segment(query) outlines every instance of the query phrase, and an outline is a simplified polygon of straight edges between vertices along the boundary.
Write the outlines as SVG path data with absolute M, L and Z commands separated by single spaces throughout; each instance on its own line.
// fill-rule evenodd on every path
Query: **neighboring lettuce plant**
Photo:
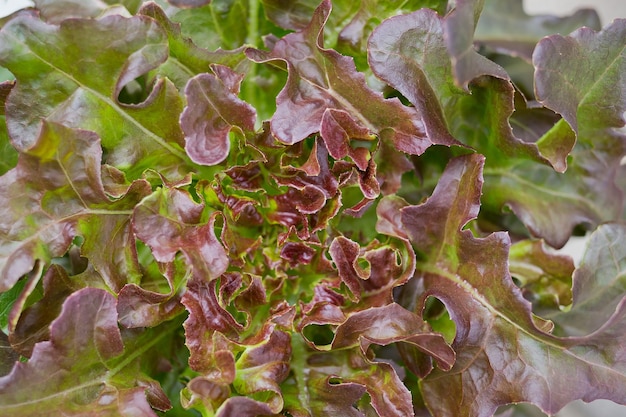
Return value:
M 626 20 L 617 20 L 601 28 L 595 11 L 586 10 L 564 18 L 526 15 L 519 0 L 322 0 L 178 0 L 147 2 L 136 0 L 34 0 L 36 7 L 15 13 L 1 21 L 0 50 L 2 112 L 0 131 L 0 410 L 1 416 L 178 416 L 485 417 L 500 413 L 523 413 L 508 404 L 529 402 L 551 415 L 573 400 L 609 399 L 626 405 L 626 228 L 623 211 L 626 91 Z M 552 249 L 592 231 L 585 256 L 576 270 L 572 259 Z

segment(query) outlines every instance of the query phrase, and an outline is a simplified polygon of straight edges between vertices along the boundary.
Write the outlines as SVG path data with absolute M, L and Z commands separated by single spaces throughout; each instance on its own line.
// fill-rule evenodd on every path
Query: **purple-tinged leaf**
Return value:
M 371 140 L 372 138 L 368 130 L 356 123 L 346 111 L 334 109 L 327 109 L 324 113 L 322 118 L 320 132 L 329 154 L 336 160 L 349 156 L 360 170 L 364 171 L 367 169 L 371 156 L 368 150 L 363 147 L 359 147 L 353 148 L 350 143 L 351 140 Z
M 369 277 L 369 271 L 365 270 L 359 265 L 358 260 L 360 253 L 360 248 L 359 244 L 340 235 L 332 241 L 329 249 L 329 253 L 336 266 L 339 275 L 341 279 L 350 290 L 353 296 L 358 300 L 361 292 L 361 281 Z
M 617 19 L 598 33 L 590 28 L 581 28 L 568 36 L 554 35 L 542 39 L 533 53 L 533 64 L 535 68 L 535 89 L 538 100 L 547 107 L 562 115 L 579 136 L 579 140 L 594 142 L 599 134 L 603 136 L 615 136 L 614 130 L 624 126 L 624 111 L 626 111 L 626 81 L 623 76 L 626 71 L 626 19 Z
M 414 169 L 414 166 L 408 158 L 402 153 L 398 151 L 391 145 L 383 142 L 380 146 L 379 150 L 376 155 L 378 178 L 381 183 L 381 192 L 385 195 L 389 195 L 398 192 L 401 187 L 403 174 Z
M 222 406 L 217 411 L 216 417 L 249 417 L 266 416 L 274 414 L 270 406 L 263 402 L 252 399 L 252 398 L 240 396 L 233 396 L 226 400 Z
M 175 298 L 172 294 L 164 294 L 145 290 L 135 284 L 127 284 L 120 292 L 118 296 L 118 310 L 120 317 L 120 323 L 127 328 L 148 327 L 154 327 L 162 322 L 179 314 L 183 309 L 179 299 Z
M 157 22 L 145 16 L 126 18 L 116 15 L 96 19 L 66 19 L 58 26 L 45 23 L 32 13 L 24 11 L 7 23 L 0 32 L 0 63 L 14 74 L 18 82 L 7 100 L 7 126 L 13 143 L 18 150 L 26 150 L 35 144 L 40 133 L 42 119 L 64 124 L 69 127 L 92 130 L 100 136 L 107 155 L 105 162 L 127 172 L 132 179 L 138 178 L 146 168 L 158 169 L 174 177 L 188 159 L 182 150 L 183 134 L 177 122 L 183 106 L 182 100 L 173 84 L 166 79 L 157 80 L 145 101 L 139 104 L 123 104 L 117 99 L 125 85 L 156 67 L 168 58 L 167 38 Z
M 235 365 L 233 353 L 224 338 L 227 337 L 236 340 L 239 332 L 244 328 L 236 322 L 232 315 L 222 307 L 218 301 L 215 289 L 215 280 L 209 283 L 203 280 L 195 279 L 188 283 L 188 288 L 182 298 L 182 302 L 190 313 L 184 324 L 187 345 L 191 354 L 189 361 L 190 367 L 199 372 L 216 374 L 216 379 L 230 384 L 235 376 Z
M 228 265 L 228 258 L 224 248 L 215 235 L 214 224 L 219 213 L 213 213 L 207 221 L 203 220 L 204 204 L 196 203 L 188 192 L 175 188 L 164 188 L 157 190 L 135 207 L 132 220 L 134 233 L 150 247 L 155 258 L 159 262 L 173 262 L 177 252 L 182 251 L 187 260 L 189 266 L 193 268 L 194 276 L 208 281 L 217 278 L 225 271 Z
M 435 12 L 429 9 L 423 9 L 414 13 L 394 17 L 385 21 L 374 30 L 368 42 L 368 60 L 374 74 L 407 97 L 420 111 L 427 133 L 434 143 L 449 144 L 457 143 L 456 139 L 449 133 L 446 120 L 446 109 L 454 103 L 455 97 L 464 92 L 454 84 L 452 69 L 444 38 L 444 20 Z
M 64 269 L 54 264 L 46 273 L 42 279 L 44 294 L 40 301 L 21 311 L 21 303 L 18 304 L 20 312 L 14 310 L 11 318 L 14 320 L 19 317 L 14 325 L 10 330 L 9 339 L 13 348 L 23 356 L 30 357 L 35 343 L 49 339 L 49 326 L 57 317 L 61 311 L 62 306 L 65 300 L 75 289 Z
M 369 62 L 375 74 L 404 95 L 420 110 L 429 136 L 433 142 L 450 145 L 459 143 L 457 139 L 487 155 L 495 153 L 494 161 L 507 158 L 528 159 L 549 164 L 559 171 L 564 171 L 566 167 L 566 158 L 574 144 L 573 138 L 554 135 L 536 143 L 525 142 L 514 136 L 509 119 L 514 111 L 514 88 L 507 79 L 490 79 L 477 74 L 472 80 L 471 86 L 465 86 L 471 96 L 455 85 L 453 70 L 445 43 L 445 20 L 429 9 L 423 9 L 411 14 L 390 18 L 375 29 L 369 41 Z M 481 110 L 489 108 L 489 113 L 482 114 Z M 477 127 L 477 120 L 481 122 L 482 128 Z
M 571 15 L 562 17 L 547 15 L 540 15 L 530 16 L 525 13 L 522 2 L 518 0 L 486 0 L 474 36 L 474 41 L 487 46 L 497 51 L 521 57 L 530 62 L 533 50 L 542 37 L 558 33 L 565 34 L 584 26 L 596 29 L 600 29 L 600 20 L 596 11 L 591 9 L 580 9 Z
M 287 144 L 294 144 L 319 131 L 323 116 L 327 109 L 345 110 L 357 125 L 373 134 L 379 135 L 381 139 L 391 141 L 398 150 L 411 154 L 421 154 L 432 143 L 425 133 L 421 118 L 415 111 L 402 105 L 397 99 L 386 100 L 379 94 L 368 88 L 363 75 L 357 72 L 352 60 L 330 49 L 323 49 L 323 30 L 331 9 L 330 1 L 326 0 L 315 10 L 312 21 L 304 30 L 287 35 L 278 41 L 271 52 L 250 49 L 245 53 L 256 62 L 266 62 L 274 60 L 287 61 L 289 74 L 287 84 L 277 97 L 277 109 L 271 121 L 272 132 L 277 139 Z
M 608 318 L 616 312 L 624 297 L 624 291 L 626 283 L 623 272 L 626 268 L 626 251 L 622 242 L 626 237 L 626 227 L 621 224 L 606 224 L 598 227 L 590 236 L 587 247 L 580 264 L 573 277 L 573 304 L 567 312 L 558 312 L 549 316 L 561 329 L 564 334 L 570 336 L 581 336 L 589 334 L 604 326 Z
M 236 362 L 237 372 L 233 385 L 239 394 L 250 396 L 261 394 L 272 413 L 276 414 L 282 410 L 284 403 L 279 385 L 287 376 L 289 372 L 289 362 L 291 358 L 291 353 L 290 335 L 280 330 L 273 330 L 267 339 L 258 344 L 246 347 Z
M 390 195 L 381 199 L 377 206 L 377 218 L 376 229 L 379 233 L 403 239 L 409 239 L 406 230 L 402 227 L 401 214 L 401 209 L 409 205 L 404 199 L 396 195 Z
M 432 195 L 423 205 L 402 208 L 402 221 L 414 246 L 423 256 L 417 267 L 421 273 L 405 287 L 401 300 L 421 312 L 427 297 L 434 296 L 442 301 L 456 325 L 456 336 L 452 345 L 457 357 L 454 367 L 448 372 L 436 370 L 423 380 L 421 386 L 428 406 L 434 416 L 491 416 L 500 405 L 516 402 L 531 402 L 547 413 L 554 414 L 566 404 L 577 399 L 588 401 L 604 398 L 623 403 L 626 392 L 626 374 L 620 361 L 624 354 L 621 336 L 616 336 L 623 323 L 624 309 L 621 304 L 602 330 L 580 338 L 558 338 L 548 333 L 552 326 L 547 322 L 532 315 L 530 303 L 523 298 L 521 291 L 513 282 L 508 270 L 509 238 L 505 233 L 497 232 L 482 238 L 475 238 L 470 230 L 461 229 L 478 214 L 481 184 L 482 156 L 471 155 L 451 160 Z M 576 375 L 577 384 L 562 384 L 572 374 Z M 603 346 L 601 357 L 589 346 Z M 606 343 L 613 336 L 613 342 Z
M 536 235 L 543 236 L 554 246 L 562 246 L 575 226 L 581 223 L 593 226 L 603 222 L 620 218 L 623 205 L 623 196 L 615 182 L 621 159 L 626 153 L 624 134 L 617 129 L 624 126 L 624 113 L 626 109 L 626 81 L 622 75 L 626 70 L 626 20 L 618 19 L 598 33 L 589 28 L 581 28 L 568 36 L 552 35 L 540 41 L 532 56 L 535 69 L 535 89 L 538 101 L 560 114 L 577 134 L 578 143 L 573 152 L 571 166 L 563 178 L 555 178 L 544 173 L 538 173 L 535 197 L 520 193 L 508 203 L 513 210 Z M 523 176 L 525 180 L 529 173 L 513 172 L 511 178 L 503 177 L 503 183 Z M 557 196 L 552 196 L 554 188 L 561 190 Z M 545 212 L 545 207 L 550 207 L 550 213 Z M 562 213 L 558 217 L 551 213 Z
M 281 249 L 280 256 L 283 259 L 287 260 L 291 266 L 295 266 L 301 264 L 309 264 L 312 260 L 316 253 L 315 249 L 310 246 L 303 243 L 297 242 L 286 242 Z
M 142 4 L 138 14 L 148 16 L 156 20 L 165 31 L 168 37 L 169 49 L 169 56 L 166 62 L 155 70 L 157 74 L 166 76 L 182 91 L 190 78 L 198 74 L 208 72 L 211 64 L 216 64 L 228 66 L 236 70 L 245 64 L 245 56 L 242 48 L 231 51 L 219 50 L 211 52 L 194 44 L 192 40 L 183 36 L 181 30 L 181 25 L 171 21 L 163 10 L 155 2 L 147 2 Z
M 209 378 L 198 376 L 191 380 L 181 392 L 181 404 L 185 409 L 193 408 L 203 408 L 214 413 L 221 404 L 230 396 L 231 392 L 228 385 L 216 383 Z
M 408 343 L 436 359 L 440 368 L 449 371 L 454 363 L 455 353 L 439 333 L 434 333 L 422 318 L 395 303 L 391 303 L 381 307 L 375 307 L 357 312 L 351 315 L 336 329 L 335 336 L 331 346 L 336 349 L 359 345 L 365 355 L 371 343 L 384 346 L 392 343 L 401 342 Z
M 111 373 L 104 362 L 122 354 L 124 349 L 121 335 L 118 328 L 114 297 L 103 290 L 90 288 L 78 291 L 68 297 L 59 316 L 50 326 L 50 340 L 36 344 L 31 357 L 26 363 L 16 363 L 10 374 L 0 378 L 0 410 L 4 416 L 49 416 L 50 410 L 67 415 L 81 415 L 87 403 L 92 413 L 104 416 L 126 415 L 131 410 L 138 416 L 156 416 L 146 400 L 143 388 L 117 388 L 108 383 Z
M 444 36 L 451 59 L 454 78 L 457 85 L 468 92 L 468 84 L 477 77 L 487 75 L 506 80 L 510 78 L 504 69 L 492 61 L 481 55 L 475 50 L 473 40 L 476 26 L 483 8 L 484 0 L 460 0 L 456 2 L 456 6 L 446 17 L 444 21 Z
M 118 294 L 118 301 L 117 308 L 120 324 L 127 328 L 148 327 L 153 327 L 178 315 L 184 308 L 181 302 L 180 288 L 185 285 L 190 275 L 188 268 L 183 259 L 178 259 L 173 262 L 159 265 L 162 273 L 158 278 L 167 280 L 167 288 L 153 288 L 148 279 L 148 274 L 144 275 L 140 286 L 134 283 L 125 285 Z
M 236 128 L 245 133 L 254 131 L 256 112 L 250 105 L 237 98 L 242 75 L 237 75 L 227 67 L 221 66 L 212 66 L 215 75 L 207 73 L 200 74 L 189 80 L 185 89 L 187 104 L 181 116 L 181 126 L 185 134 L 185 149 L 194 162 L 204 165 L 215 165 L 225 160 L 230 151 L 230 139 L 229 135 L 232 129 Z M 235 81 L 230 79 L 236 77 Z
M 110 199 L 105 193 L 101 179 L 100 160 L 102 153 L 99 138 L 92 132 L 71 129 L 48 122 L 42 124 L 40 137 L 35 145 L 21 155 L 17 167 L 4 175 L 0 187 L 0 201 L 4 202 L 0 211 L 0 263 L 2 271 L 0 290 L 7 290 L 24 274 L 31 270 L 37 259 L 46 263 L 55 257 L 63 256 L 76 236 L 83 235 L 85 239 L 82 255 L 90 257 L 94 267 L 101 275 L 107 285 L 117 292 L 128 280 L 138 274 L 133 240 L 129 235 L 129 224 L 130 210 L 149 190 L 148 183 L 140 179 L 127 187 L 128 193 L 115 200 Z

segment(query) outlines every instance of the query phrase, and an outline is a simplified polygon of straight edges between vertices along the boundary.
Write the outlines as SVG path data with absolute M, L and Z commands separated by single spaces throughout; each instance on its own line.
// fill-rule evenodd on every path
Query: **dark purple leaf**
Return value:
M 247 55 L 256 62 L 265 62 L 275 60 L 282 60 L 288 63 L 289 77 L 286 85 L 277 98 L 277 109 L 271 121 L 272 133 L 281 141 L 287 144 L 294 144 L 319 131 L 323 116 L 327 109 L 345 110 L 357 126 L 381 137 L 381 139 L 391 141 L 398 150 L 412 154 L 421 154 L 432 143 L 426 136 L 421 118 L 411 109 L 404 106 L 396 99 L 387 100 L 367 87 L 363 75 L 357 72 L 352 60 L 334 51 L 323 47 L 323 29 L 331 9 L 330 1 L 326 0 L 317 9 L 310 24 L 302 31 L 290 34 L 282 38 L 269 53 L 251 49 L 247 51 Z
M 332 348 L 344 348 L 350 346 L 359 345 L 364 354 L 371 344 L 384 345 L 399 342 L 409 343 L 436 359 L 441 369 L 448 370 L 454 365 L 455 353 L 446 343 L 441 334 L 432 332 L 428 325 L 418 316 L 395 303 L 392 303 L 382 307 L 376 307 L 360 311 L 349 316 L 345 322 L 338 326 L 332 344 Z
M 215 280 L 209 283 L 203 280 L 195 279 L 188 283 L 188 287 L 181 301 L 190 313 L 184 325 L 187 345 L 191 354 L 189 362 L 191 368 L 199 372 L 216 374 L 219 380 L 229 383 L 233 381 L 235 369 L 234 357 L 223 337 L 227 337 L 237 340 L 239 331 L 244 328 L 236 322 L 232 315 L 223 308 L 218 301 L 215 289 Z

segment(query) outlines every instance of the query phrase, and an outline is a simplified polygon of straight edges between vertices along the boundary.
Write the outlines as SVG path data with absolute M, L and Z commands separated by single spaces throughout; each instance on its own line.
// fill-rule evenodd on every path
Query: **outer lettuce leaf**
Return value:
M 533 63 L 536 69 L 535 81 L 537 98 L 541 103 L 562 115 L 584 142 L 602 142 L 607 137 L 615 137 L 615 129 L 624 126 L 623 114 L 626 109 L 626 98 L 623 75 L 626 65 L 626 19 L 617 19 L 598 33 L 590 28 L 581 28 L 568 36 L 556 35 L 545 38 L 538 44 L 533 56 Z
M 600 397 L 623 403 L 626 378 L 621 360 L 624 354 L 621 331 L 623 327 L 624 309 L 622 305 L 601 329 L 584 337 L 560 339 L 550 334 L 551 324 L 532 316 L 530 306 L 512 280 L 508 270 L 509 237 L 499 231 L 483 238 L 475 238 L 470 231 L 461 228 L 478 214 L 483 156 L 473 155 L 452 159 L 431 197 L 422 205 L 402 208 L 402 222 L 416 250 L 424 255 L 424 260 L 417 263 L 421 274 L 404 290 L 403 301 L 421 309 L 427 297 L 434 296 L 442 301 L 456 324 L 457 332 L 452 346 L 458 357 L 451 372 L 435 371 L 423 380 L 421 384 L 425 400 L 435 416 L 491 416 L 500 405 L 515 402 L 531 402 L 552 415 L 569 402 L 580 398 L 588 402 Z M 577 376 L 577 384 L 562 384 L 573 373 Z
M 137 178 L 147 167 L 175 175 L 188 159 L 182 151 L 183 134 L 177 122 L 182 108 L 182 101 L 174 85 L 166 79 L 158 79 L 144 103 L 133 105 L 120 103 L 117 98 L 125 85 L 164 62 L 168 55 L 167 37 L 155 21 L 144 16 L 128 18 L 114 15 L 98 19 L 71 19 L 63 21 L 59 26 L 44 23 L 31 13 L 25 11 L 8 22 L 0 32 L 0 63 L 12 71 L 18 82 L 7 100 L 7 126 L 14 145 L 18 150 L 25 150 L 34 145 L 40 132 L 42 119 L 62 123 L 70 127 L 93 130 L 99 134 L 107 154 L 105 162 L 127 172 L 131 178 Z
M 566 34 L 584 26 L 599 30 L 601 26 L 597 11 L 590 9 L 581 9 L 569 16 L 559 17 L 547 15 L 530 16 L 524 12 L 522 0 L 486 0 L 474 36 L 474 40 L 479 43 L 501 52 L 518 56 L 530 61 L 536 44 L 545 36 L 557 33 Z
M 621 224 L 606 224 L 598 227 L 590 236 L 587 247 L 579 268 L 574 273 L 572 290 L 573 294 L 573 306 L 566 312 L 559 312 L 549 316 L 564 334 L 580 336 L 591 333 L 601 328 L 605 325 L 607 317 L 614 315 L 620 308 L 623 301 L 626 282 L 622 273 L 626 267 L 626 252 L 622 243 L 626 232 L 626 227 Z
M 100 160 L 102 153 L 98 137 L 92 132 L 71 129 L 57 124 L 43 122 L 39 141 L 27 152 L 21 153 L 18 166 L 4 175 L 0 191 L 0 199 L 3 203 L 0 224 L 0 263 L 2 271 L 0 289 L 7 290 L 23 275 L 32 269 L 37 259 L 47 263 L 53 258 L 63 256 L 76 236 L 84 236 L 82 254 L 90 259 L 94 267 L 111 289 L 117 290 L 138 275 L 134 239 L 130 234 L 129 221 L 132 207 L 150 191 L 149 183 L 139 179 L 127 188 L 126 194 L 117 199 L 110 198 L 104 191 L 100 169 Z
M 374 73 L 410 100 L 422 113 L 427 132 L 434 142 L 453 144 L 458 140 L 477 149 L 486 155 L 493 154 L 493 160 L 501 164 L 509 158 L 533 160 L 552 165 L 560 171 L 565 170 L 565 159 L 573 144 L 573 137 L 565 136 L 559 141 L 527 143 L 514 136 L 509 120 L 514 110 L 513 105 L 514 89 L 508 81 L 483 77 L 490 72 L 476 73 L 475 77 L 484 76 L 473 81 L 470 95 L 456 85 L 453 75 L 453 68 L 446 44 L 446 25 L 448 20 L 454 18 L 454 13 L 444 19 L 428 8 L 413 13 L 389 19 L 375 29 L 369 41 L 369 62 Z M 476 112 L 478 108 L 490 109 L 488 113 Z
M 478 53 L 474 48 L 474 32 L 483 8 L 484 0 L 458 0 L 454 9 L 446 16 L 444 27 L 446 45 L 451 58 L 454 77 L 456 84 L 467 91 L 469 82 L 482 75 L 488 75 L 508 81 L 509 77 L 503 68 Z
M 278 41 L 270 53 L 254 50 L 248 50 L 247 55 L 256 62 L 265 62 L 275 60 L 282 60 L 288 63 L 289 78 L 286 85 L 277 98 L 277 109 L 271 121 L 272 132 L 278 140 L 287 144 L 294 144 L 319 131 L 325 112 L 336 109 L 346 111 L 357 124 L 393 143 L 397 149 L 410 154 L 421 154 L 432 143 L 425 135 L 422 121 L 417 113 L 404 106 L 396 99 L 387 100 L 367 87 L 363 75 L 358 73 L 351 59 L 323 47 L 323 30 L 331 8 L 330 1 L 323 1 L 316 10 L 312 21 L 304 30 L 287 35 Z M 303 56 L 309 57 L 303 60 Z
M 569 170 L 563 175 L 558 175 L 543 168 L 524 164 L 505 171 L 497 170 L 492 174 L 498 177 L 497 182 L 488 177 L 485 192 L 494 199 L 487 203 L 497 205 L 507 204 L 533 233 L 545 238 L 552 246 L 560 247 L 566 242 L 573 228 L 580 223 L 593 225 L 620 218 L 623 204 L 621 190 L 614 184 L 621 157 L 626 153 L 624 137 L 616 128 L 624 126 L 623 114 L 626 109 L 626 82 L 622 76 L 625 70 L 626 21 L 619 19 L 602 31 L 596 33 L 590 29 L 581 29 L 568 36 L 553 35 L 542 40 L 533 53 L 533 62 L 536 68 L 536 96 L 543 104 L 561 114 L 577 135 L 577 144 L 573 151 Z
M 100 416 L 136 415 L 141 416 L 156 416 L 146 399 L 144 387 L 138 386 L 132 387 L 116 386 L 110 382 L 121 369 L 110 369 L 106 363 L 125 352 L 122 337 L 118 328 L 114 297 L 103 290 L 88 288 L 76 292 L 67 298 L 60 315 L 50 326 L 50 340 L 36 344 L 31 359 L 24 363 L 16 363 L 11 372 L 0 379 L 0 410 L 4 416 L 48 416 L 51 410 L 68 416 L 83 415 L 87 404 L 92 412 Z
M 202 73 L 208 72 L 211 64 L 218 64 L 228 66 L 234 69 L 238 69 L 244 65 L 245 56 L 242 47 L 232 51 L 217 50 L 212 52 L 198 46 L 190 39 L 183 36 L 180 25 L 171 21 L 165 13 L 155 2 L 145 2 L 138 13 L 155 19 L 167 33 L 169 48 L 169 58 L 152 72 L 161 76 L 165 76 L 169 79 L 182 91 L 190 78 Z
M 611 179 L 623 152 L 621 144 L 613 139 L 601 139 L 606 133 L 589 131 L 587 137 L 594 137 L 594 150 L 581 143 L 574 149 L 576 137 L 565 121 L 549 122 L 549 131 L 537 124 L 537 112 L 526 117 L 511 119 L 512 113 L 528 112 L 525 102 L 515 101 L 513 88 L 508 81 L 484 77 L 476 79 L 469 84 L 472 94 L 468 95 L 456 88 L 451 71 L 445 71 L 450 65 L 444 42 L 446 38 L 445 26 L 450 16 L 442 19 L 430 11 L 422 10 L 412 14 L 389 19 L 377 28 L 370 40 L 370 64 L 376 74 L 407 97 L 422 113 L 427 131 L 431 137 L 453 137 L 474 148 L 487 157 L 485 172 L 486 180 L 483 201 L 487 210 L 498 211 L 505 205 L 509 206 L 534 235 L 545 238 L 552 246 L 560 247 L 565 243 L 575 225 L 582 223 L 594 224 L 615 218 L 621 206 L 621 195 Z M 513 132 L 512 122 L 517 129 L 529 129 L 538 131 L 529 138 L 535 143 L 520 140 Z M 617 80 L 606 78 L 601 85 L 612 86 Z M 564 175 L 553 171 L 566 171 L 570 151 L 574 157 L 569 160 L 570 167 Z M 596 101 L 590 111 L 607 105 Z M 617 109 L 612 116 L 617 117 L 622 114 Z M 553 169 L 535 163 L 550 164 Z M 590 112 L 589 124 L 595 123 Z M 617 127 L 620 123 L 616 120 L 613 125 Z

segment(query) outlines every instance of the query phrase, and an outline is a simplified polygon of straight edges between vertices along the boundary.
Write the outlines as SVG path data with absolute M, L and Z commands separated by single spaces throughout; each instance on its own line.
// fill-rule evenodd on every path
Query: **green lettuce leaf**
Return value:
M 177 121 L 183 106 L 182 100 L 173 84 L 167 79 L 158 79 L 145 101 L 138 104 L 121 103 L 118 98 L 124 86 L 164 62 L 168 55 L 167 36 L 155 21 L 143 16 L 125 18 L 118 15 L 107 16 L 100 19 L 66 19 L 58 26 L 44 23 L 33 14 L 25 11 L 8 22 L 0 32 L 0 64 L 11 70 L 19 82 L 9 96 L 6 106 L 10 117 L 6 120 L 9 134 L 15 147 L 20 150 L 26 150 L 35 144 L 41 130 L 41 119 L 64 124 L 69 127 L 91 130 L 97 132 L 107 153 L 105 162 L 125 171 L 134 180 L 148 167 L 177 175 L 188 159 L 182 150 L 183 134 Z M 53 95 L 47 94 L 48 90 L 57 92 Z
M 0 410 L 4 416 L 48 416 L 51 410 L 68 415 L 84 415 L 84 407 L 89 404 L 91 412 L 103 416 L 114 416 L 131 414 L 139 416 L 156 416 L 146 398 L 146 388 L 138 384 L 134 386 L 117 386 L 113 381 L 124 368 L 110 368 L 107 363 L 124 353 L 124 345 L 120 331 L 117 326 L 117 316 L 114 297 L 102 289 L 87 288 L 76 292 L 68 297 L 59 316 L 50 326 L 50 341 L 38 342 L 29 361 L 16 363 L 10 374 L 0 378 Z
M 474 34 L 474 41 L 500 52 L 522 57 L 529 62 L 532 58 L 532 54 L 536 44 L 545 36 L 558 33 L 567 34 L 581 27 L 585 26 L 596 30 L 601 28 L 599 17 L 596 11 L 591 9 L 580 9 L 568 16 L 559 17 L 548 15 L 540 15 L 530 16 L 524 10 L 522 0 L 486 0 Z
M 23 275 L 32 269 L 37 259 L 47 263 L 53 258 L 63 256 L 77 236 L 83 236 L 82 255 L 89 258 L 97 272 L 111 289 L 118 290 L 139 273 L 135 252 L 134 238 L 130 234 L 130 215 L 135 204 L 151 191 L 149 184 L 143 180 L 138 180 L 126 188 L 126 193 L 118 198 L 111 198 L 105 191 L 102 181 L 100 163 L 102 152 L 99 139 L 93 132 L 72 129 L 53 123 L 43 122 L 38 142 L 26 152 L 21 153 L 17 167 L 5 174 L 0 189 L 0 200 L 2 204 L 0 227 L 0 264 L 2 272 L 0 283 L 0 289 L 7 290 Z

